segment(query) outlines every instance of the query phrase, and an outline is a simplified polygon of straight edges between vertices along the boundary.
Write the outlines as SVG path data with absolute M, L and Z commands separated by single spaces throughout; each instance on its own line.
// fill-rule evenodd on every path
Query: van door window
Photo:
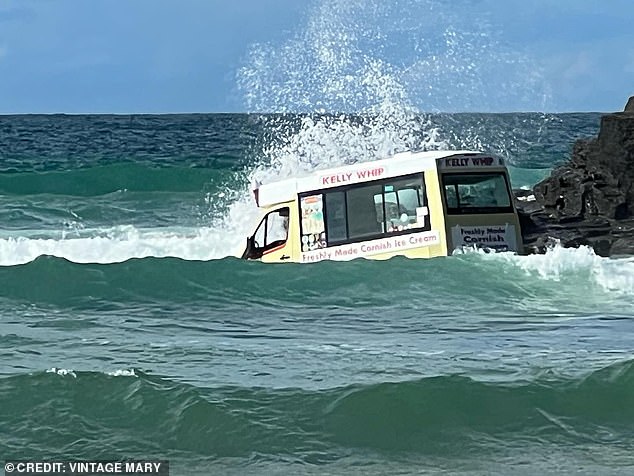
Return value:
M 514 212 L 506 179 L 504 173 L 471 173 L 469 174 L 446 174 L 442 176 L 445 199 L 448 214 L 508 213 Z
M 250 239 L 243 257 L 251 259 L 258 259 L 263 255 L 276 249 L 284 245 L 288 238 L 289 212 L 289 208 L 285 207 L 268 213 L 262 220 L 255 233 Z

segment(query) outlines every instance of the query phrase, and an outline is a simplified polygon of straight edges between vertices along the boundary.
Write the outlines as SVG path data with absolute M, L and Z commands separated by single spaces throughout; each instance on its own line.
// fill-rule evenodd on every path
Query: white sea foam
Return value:
M 119 369 L 114 371 L 106 372 L 107 375 L 111 376 L 120 377 L 118 376 L 127 377 L 138 377 L 138 376 L 133 369 Z M 54 373 L 61 376 L 71 376 L 74 378 L 78 378 L 74 370 L 61 368 L 52 367 L 52 368 L 46 370 L 46 373 Z
M 118 369 L 118 370 L 107 372 L 107 375 L 118 377 L 120 376 L 127 377 L 138 377 L 135 372 L 134 369 Z
M 590 285 L 596 285 L 605 290 L 634 296 L 634 258 L 630 257 L 622 258 L 608 258 L 597 256 L 590 247 L 584 246 L 577 248 L 567 248 L 557 245 L 543 254 L 520 256 L 509 253 L 503 253 L 496 255 L 489 255 L 491 259 L 502 259 L 520 268 L 530 275 L 544 280 L 559 281 L 566 279 L 580 279 L 587 278 Z
M 9 266 L 27 263 L 43 255 L 57 256 L 78 263 L 111 263 L 122 262 L 132 258 L 157 257 L 176 257 L 188 260 L 210 260 L 224 257 L 236 252 L 236 237 L 224 229 L 212 228 L 195 228 L 187 230 L 177 229 L 153 229 L 141 230 L 131 226 L 121 226 L 105 230 L 85 230 L 83 237 L 49 238 L 28 238 L 19 236 L 0 239 L 0 266 Z
M 47 370 L 46 369 L 46 373 L 54 373 L 61 376 L 72 376 L 73 378 L 77 378 L 77 376 L 73 370 L 66 369 L 53 367 Z

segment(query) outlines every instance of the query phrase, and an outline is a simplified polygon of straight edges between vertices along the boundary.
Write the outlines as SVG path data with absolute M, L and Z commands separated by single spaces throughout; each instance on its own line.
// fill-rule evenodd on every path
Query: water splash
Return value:
M 583 246 L 576 248 L 565 248 L 560 245 L 556 245 L 543 254 L 524 256 L 519 256 L 508 253 L 489 255 L 492 259 L 501 259 L 508 263 L 521 269 L 528 275 L 537 277 L 541 280 L 559 282 L 565 281 L 580 282 L 587 282 L 589 286 L 594 286 L 609 292 L 614 292 L 626 296 L 634 297 L 634 258 L 606 258 L 596 255 L 591 247 Z
M 508 110 L 542 110 L 549 100 L 548 86 L 534 60 L 523 53 L 505 46 L 500 38 L 504 26 L 493 24 L 486 10 L 470 1 L 420 0 L 396 0 L 388 3 L 378 0 L 321 0 L 309 11 L 306 25 L 281 45 L 253 45 L 248 54 L 247 64 L 239 71 L 238 84 L 245 93 L 246 104 L 250 111 L 288 113 L 340 112 L 357 113 L 402 110 L 436 112 L 488 112 Z
M 506 146 L 495 146 L 482 139 L 482 124 L 474 124 L 473 132 L 458 136 L 446 128 L 442 133 L 431 112 L 466 110 L 490 111 L 502 108 L 502 102 L 512 98 L 521 102 L 534 98 L 540 78 L 534 65 L 516 52 L 502 47 L 495 34 L 498 29 L 468 1 L 461 1 L 459 6 L 442 0 L 319 0 L 309 8 L 305 23 L 281 44 L 255 44 L 250 48 L 244 65 L 237 73 L 238 87 L 243 91 L 247 110 L 258 113 L 274 113 L 258 115 L 263 131 L 251 168 L 245 172 L 250 182 L 266 183 L 328 167 L 383 158 L 405 150 L 438 149 L 475 149 L 499 152 Z M 234 233 L 243 236 L 248 232 L 246 223 L 257 214 L 248 187 L 244 186 L 232 202 L 218 196 L 210 196 L 210 202 L 230 203 L 221 222 Z
M 66 237 L 32 238 L 23 236 L 2 238 L 0 242 L 0 266 L 12 266 L 28 263 L 43 255 L 59 257 L 78 263 L 118 263 L 133 258 L 156 257 L 176 257 L 186 260 L 211 260 L 237 254 L 235 235 L 228 233 L 223 228 L 159 229 L 139 229 L 129 225 L 99 230 L 84 230 L 81 236 Z
M 376 0 L 320 0 L 310 8 L 305 24 L 282 44 L 254 44 L 248 52 L 246 63 L 238 72 L 237 80 L 249 111 L 276 114 L 262 117 L 266 132 L 250 178 L 265 182 L 326 167 L 354 162 L 373 160 L 411 149 L 470 148 L 500 152 L 502 148 L 483 138 L 480 124 L 474 125 L 473 132 L 457 136 L 445 128 L 441 134 L 431 111 L 501 111 L 511 103 L 518 111 L 535 104 L 536 97 L 548 98 L 547 88 L 534 62 L 524 55 L 503 46 L 498 37 L 500 26 L 492 24 L 486 13 L 469 1 L 449 2 L 442 0 L 398 0 L 391 2 Z M 297 119 L 288 113 L 308 114 Z
M 416 106 L 402 80 L 403 72 L 385 53 L 389 40 L 384 29 L 390 8 L 377 1 L 323 0 L 312 9 L 305 27 L 280 46 L 255 44 L 248 53 L 247 64 L 238 73 L 238 85 L 244 91 L 247 108 L 252 111 L 277 113 L 282 115 L 265 116 L 267 136 L 263 142 L 260 159 L 252 174 L 258 181 L 268 181 L 321 168 L 353 162 L 373 160 L 405 150 L 444 147 L 448 145 L 439 140 L 434 127 Z M 309 114 L 301 117 L 291 117 L 289 113 Z

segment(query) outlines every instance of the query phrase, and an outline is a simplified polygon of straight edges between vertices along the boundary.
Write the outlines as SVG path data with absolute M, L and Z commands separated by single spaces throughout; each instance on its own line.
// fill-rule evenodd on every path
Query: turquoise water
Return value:
M 304 158 L 270 140 L 277 133 L 289 140 L 306 131 L 301 118 L 246 115 L 180 115 L 172 116 L 0 116 L 0 454 L 6 458 L 103 459 L 170 459 L 173 474 L 518 474 L 633 474 L 634 458 L 634 259 L 601 259 L 587 249 L 555 249 L 540 257 L 470 253 L 428 260 L 356 261 L 274 266 L 239 260 L 230 256 L 241 247 L 254 211 L 247 184 L 254 176 L 273 177 L 351 159 L 347 157 Z M 597 134 L 599 114 L 461 114 L 427 116 L 420 123 L 438 130 L 438 144 L 476 147 L 501 154 L 511 163 L 514 187 L 530 186 L 567 158 L 574 139 Z M 316 117 L 311 134 L 324 138 Z

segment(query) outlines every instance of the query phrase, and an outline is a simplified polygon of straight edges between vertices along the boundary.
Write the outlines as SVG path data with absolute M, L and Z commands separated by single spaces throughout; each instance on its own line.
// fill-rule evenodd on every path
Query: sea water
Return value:
M 537 473 L 627 474 L 634 470 L 634 345 L 634 260 L 600 258 L 588 249 L 554 249 L 541 256 L 468 253 L 428 260 L 325 262 L 307 265 L 266 265 L 230 257 L 241 246 L 252 221 L 236 212 L 254 206 L 245 177 L 256 167 L 250 148 L 267 118 L 244 115 L 193 115 L 189 116 L 20 116 L 0 118 L 0 142 L 5 144 L 0 181 L 0 454 L 13 458 L 100 459 L 170 459 L 174 474 L 353 474 L 446 473 L 450 474 Z M 528 187 L 547 165 L 559 162 L 575 136 L 597 132 L 597 114 L 549 115 L 544 128 L 541 115 L 501 114 L 426 118 L 466 127 L 483 121 L 492 137 L 521 120 L 527 125 L 524 134 L 552 153 L 513 150 L 513 184 Z

